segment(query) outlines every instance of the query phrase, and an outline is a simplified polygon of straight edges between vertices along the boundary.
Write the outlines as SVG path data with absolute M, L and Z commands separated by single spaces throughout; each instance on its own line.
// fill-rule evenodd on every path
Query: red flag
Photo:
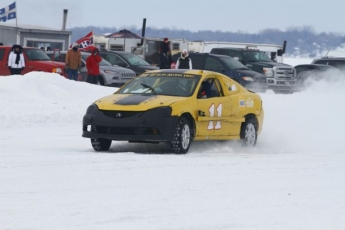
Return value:
M 89 47 L 90 48 L 94 46 L 93 41 L 93 31 L 90 32 L 86 35 L 75 42 L 79 44 L 79 48 L 82 49 L 86 49 L 86 51 Z M 72 45 L 70 45 L 70 48 L 72 48 Z

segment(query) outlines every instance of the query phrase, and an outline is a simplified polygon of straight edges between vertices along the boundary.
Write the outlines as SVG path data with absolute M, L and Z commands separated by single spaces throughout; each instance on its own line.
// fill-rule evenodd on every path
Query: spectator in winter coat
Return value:
M 13 45 L 12 48 L 12 50 L 9 56 L 8 65 L 8 67 L 11 73 L 11 75 L 20 75 L 22 71 L 25 67 L 25 62 L 23 54 L 23 50 L 22 46 L 18 45 Z
M 189 55 L 187 51 L 188 50 L 183 50 L 182 54 L 181 52 L 181 57 L 179 57 L 177 61 L 176 66 L 175 68 L 178 69 L 192 69 L 192 61 L 190 57 L 189 59 Z
M 160 69 L 170 69 L 171 61 L 172 60 L 170 46 L 169 47 L 169 42 L 168 38 L 164 38 L 164 40 L 162 44 L 160 45 L 159 52 L 160 63 L 159 65 Z
M 78 79 L 78 70 L 80 70 L 82 62 L 81 61 L 81 54 L 79 50 L 78 51 L 79 45 L 78 43 L 73 43 L 72 48 L 68 50 L 65 59 L 65 66 L 68 71 L 68 79 L 77 81 Z
M 86 67 L 88 72 L 87 81 L 89 83 L 93 84 L 97 84 L 100 73 L 99 64 L 102 60 L 102 59 L 99 54 L 99 50 L 95 47 L 94 47 L 91 54 L 86 60 Z

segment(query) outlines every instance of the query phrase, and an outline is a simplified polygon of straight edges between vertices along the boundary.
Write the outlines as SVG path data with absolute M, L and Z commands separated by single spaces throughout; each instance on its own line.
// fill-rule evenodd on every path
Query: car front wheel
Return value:
M 191 129 L 189 122 L 185 117 L 180 117 L 175 128 L 173 141 L 171 143 L 173 152 L 177 154 L 186 154 L 188 151 L 192 140 Z
M 242 124 L 240 136 L 241 140 L 243 146 L 253 147 L 256 145 L 257 139 L 257 132 L 256 123 L 255 119 L 248 119 Z
M 92 146 L 95 151 L 108 151 L 110 148 L 112 141 L 112 140 L 100 138 L 96 139 L 91 138 L 91 142 Z

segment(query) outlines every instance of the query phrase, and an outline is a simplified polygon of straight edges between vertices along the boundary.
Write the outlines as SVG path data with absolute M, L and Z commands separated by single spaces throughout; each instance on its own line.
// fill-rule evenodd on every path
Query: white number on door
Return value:
M 216 105 L 212 104 L 209 109 L 210 117 L 214 117 L 215 115 L 215 113 L 217 113 L 217 117 L 221 117 L 222 115 L 222 103 L 220 103 L 215 110 L 215 106 Z M 221 121 L 217 121 L 215 125 L 214 126 L 214 121 L 209 121 L 209 123 L 207 129 L 210 130 L 216 129 L 217 130 L 221 128 Z

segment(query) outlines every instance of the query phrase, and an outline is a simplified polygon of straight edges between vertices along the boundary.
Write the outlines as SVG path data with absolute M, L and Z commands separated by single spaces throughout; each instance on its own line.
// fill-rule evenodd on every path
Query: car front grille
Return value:
M 137 76 L 136 75 L 135 73 L 127 72 L 122 72 L 121 75 L 122 79 L 131 79 Z
M 131 135 L 159 135 L 161 134 L 159 130 L 153 127 L 118 127 L 120 128 L 115 127 L 97 126 L 95 128 L 96 133 L 106 134 L 113 135 L 124 135 L 122 136 Z
M 101 110 L 101 111 L 105 116 L 113 118 L 117 118 L 118 119 L 131 117 L 137 115 L 141 115 L 142 113 L 143 112 L 131 111 L 115 111 Z
M 277 67 L 276 70 L 276 75 L 275 73 L 276 78 L 280 78 L 289 79 L 294 78 L 294 68 L 292 67 Z

